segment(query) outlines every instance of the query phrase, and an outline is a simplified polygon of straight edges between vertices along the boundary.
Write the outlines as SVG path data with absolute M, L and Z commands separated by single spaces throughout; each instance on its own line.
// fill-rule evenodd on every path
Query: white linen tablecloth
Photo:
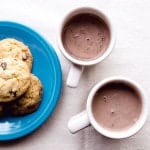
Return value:
M 48 40 L 56 50 L 61 62 L 63 74 L 63 87 L 60 100 L 52 116 L 40 128 L 30 135 L 15 141 L 5 142 L 4 143 L 0 142 L 0 150 L 34 150 L 51 150 L 49 149 L 58 150 L 131 150 L 150 150 L 150 115 L 149 115 L 146 123 L 142 130 L 135 135 L 127 139 L 121 140 L 114 140 L 104 137 L 99 134 L 91 127 L 89 127 L 75 134 L 70 133 L 67 128 L 67 123 L 70 117 L 85 109 L 86 98 L 90 90 L 95 83 L 109 76 L 120 75 L 128 77 L 135 80 L 141 84 L 149 97 L 150 95 L 150 0 L 140 0 L 132 1 L 126 0 L 122 1 L 118 0 L 44 0 L 0 0 L 0 20 L 7 20 L 19 22 L 32 28 L 41 34 L 44 38 Z M 93 6 L 104 11 L 112 20 L 117 33 L 117 38 L 115 47 L 110 56 L 101 63 L 92 67 L 86 68 L 84 71 L 80 82 L 78 88 L 70 88 L 65 85 L 66 80 L 69 69 L 70 62 L 65 59 L 60 52 L 57 46 L 57 34 L 59 25 L 64 15 L 73 8 L 78 7 L 79 6 Z

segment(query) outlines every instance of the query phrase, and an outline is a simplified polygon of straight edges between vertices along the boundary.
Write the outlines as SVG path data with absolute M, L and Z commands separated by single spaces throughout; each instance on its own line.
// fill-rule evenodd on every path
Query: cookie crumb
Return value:
M 114 111 L 116 110 L 112 109 L 110 110 L 111 114 L 114 114 L 116 112 Z
M 104 35 L 103 37 L 102 35 L 101 40 L 104 41 L 105 39 Z
M 108 103 L 107 102 L 107 96 L 103 96 L 104 102 Z

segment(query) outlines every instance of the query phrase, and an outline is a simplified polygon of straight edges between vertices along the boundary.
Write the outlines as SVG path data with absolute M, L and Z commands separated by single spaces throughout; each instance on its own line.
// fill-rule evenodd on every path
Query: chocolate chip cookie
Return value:
M 22 61 L 15 58 L 10 58 L 4 58 L 0 59 L 0 102 L 6 102 L 11 101 L 22 95 L 26 91 L 29 86 L 30 82 L 30 72 L 29 68 L 26 63 Z
M 32 67 L 32 62 L 33 60 L 32 55 L 29 49 L 26 45 L 19 41 L 15 39 L 9 38 L 7 38 L 0 41 L 0 58 L 8 57 L 12 57 L 18 59 L 19 59 L 27 63 L 27 64 L 31 71 Z
M 36 110 L 38 107 L 40 103 L 42 94 L 42 85 L 40 81 L 37 77 L 32 74 L 31 75 L 30 81 L 30 85 L 29 87 L 25 93 L 25 94 L 20 97 L 20 98 L 13 102 L 12 103 L 10 107 L 12 109 L 10 109 L 12 114 L 15 115 L 24 115 L 32 112 Z

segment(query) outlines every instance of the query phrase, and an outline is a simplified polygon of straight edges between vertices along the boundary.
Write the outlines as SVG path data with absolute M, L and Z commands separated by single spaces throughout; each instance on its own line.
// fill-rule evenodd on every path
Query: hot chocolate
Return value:
M 104 53 L 108 46 L 110 41 L 110 32 L 108 27 L 104 22 L 103 20 L 98 17 L 97 16 L 86 13 L 87 14 L 80 14 L 73 17 L 65 24 L 63 29 L 62 36 L 62 40 L 64 47 L 68 53 L 77 59 L 82 60 L 89 60 L 94 59 L 100 56 Z
M 112 130 L 116 131 L 121 130 L 123 130 L 132 126 L 139 118 L 142 108 L 141 98 L 137 91 L 129 86 L 125 84 L 121 83 L 110 83 L 103 86 L 103 87 L 98 90 L 94 97 L 92 105 L 92 109 L 95 120 L 102 126 L 107 129 L 112 131 Z

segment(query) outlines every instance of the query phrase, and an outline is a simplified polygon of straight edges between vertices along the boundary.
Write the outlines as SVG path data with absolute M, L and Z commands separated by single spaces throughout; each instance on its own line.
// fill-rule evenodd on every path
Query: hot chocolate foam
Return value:
M 130 87 L 121 83 L 112 83 L 114 84 L 109 84 L 99 89 L 95 95 L 92 106 L 93 113 L 94 117 L 99 124 L 105 128 L 112 130 L 122 130 L 131 127 L 138 119 L 140 115 L 142 107 L 142 105 L 140 97 L 137 92 Z
M 108 28 L 106 24 L 102 20 L 95 16 L 90 14 L 81 14 L 76 16 L 75 16 L 67 22 L 65 26 L 62 34 L 62 38 L 63 44 L 66 50 L 74 57 L 78 59 L 85 60 L 92 59 L 96 59 L 94 58 L 98 57 L 104 53 L 107 48 L 109 44 L 110 38 L 110 33 Z

